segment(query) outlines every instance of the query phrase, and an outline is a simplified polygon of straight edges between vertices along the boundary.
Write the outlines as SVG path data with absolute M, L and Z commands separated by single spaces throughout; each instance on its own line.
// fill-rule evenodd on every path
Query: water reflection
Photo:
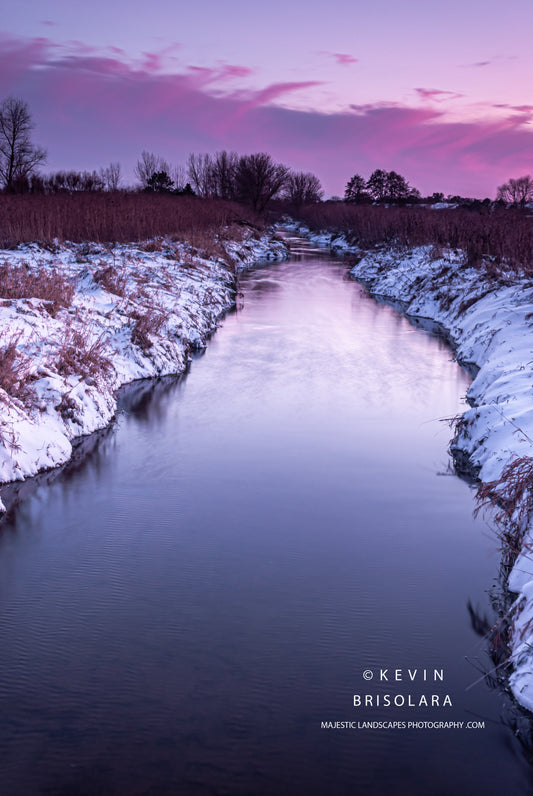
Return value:
M 106 458 L 113 454 L 116 426 L 114 422 L 107 427 L 79 440 L 74 446 L 71 459 L 64 465 L 44 472 L 26 480 L 14 482 L 0 486 L 0 495 L 6 508 L 6 512 L 0 521 L 0 536 L 7 529 L 15 528 L 14 520 L 22 517 L 15 512 L 24 512 L 29 509 L 29 499 L 33 496 L 46 495 L 48 488 L 57 483 L 67 491 L 71 483 L 77 479 L 83 479 L 85 473 L 91 471 L 98 481 L 104 475 Z
M 118 424 L 126 422 L 130 417 L 135 423 L 145 424 L 148 429 L 163 422 L 170 402 L 176 399 L 176 395 L 183 386 L 184 376 L 169 376 L 156 379 L 139 380 L 120 388 L 117 404 L 117 418 L 104 429 L 75 441 L 71 459 L 64 465 L 41 473 L 34 477 L 0 486 L 0 496 L 6 507 L 6 512 L 0 520 L 0 536 L 4 529 L 14 527 L 15 510 L 20 506 L 25 510 L 25 505 L 32 495 L 46 494 L 47 489 L 57 482 L 67 493 L 73 481 L 82 480 L 90 474 L 97 481 L 105 480 L 106 462 L 116 454 L 116 435 Z
M 150 426 L 164 420 L 170 401 L 179 400 L 179 395 L 184 383 L 184 376 L 169 376 L 153 380 L 140 380 L 125 386 L 121 390 L 118 397 L 118 411 L 134 417 L 137 422 L 145 423 Z
M 391 793 L 528 793 L 529 772 L 518 756 L 513 737 L 501 723 L 502 697 L 474 673 L 466 657 L 488 661 L 481 632 L 493 609 L 485 592 L 498 569 L 498 547 L 473 517 L 470 487 L 455 478 L 436 477 L 448 469 L 449 428 L 438 420 L 460 412 L 468 381 L 440 340 L 418 332 L 389 307 L 374 304 L 348 279 L 343 261 L 302 255 L 293 262 L 260 266 L 242 277 L 244 310 L 227 316 L 204 356 L 194 359 L 188 378 L 135 384 L 122 395 L 120 420 L 76 463 L 35 481 L 34 491 L 12 508 L 0 540 L 0 750 L 0 792 L 16 796 L 38 793 L 276 794 Z M 444 668 L 455 720 L 487 716 L 487 729 L 477 732 L 328 731 L 320 721 L 450 718 L 451 713 L 389 710 L 381 705 L 358 713 L 353 706 L 353 693 L 384 694 L 386 683 L 366 685 L 361 672 L 366 668 Z M 412 685 L 414 694 L 423 694 L 424 682 Z

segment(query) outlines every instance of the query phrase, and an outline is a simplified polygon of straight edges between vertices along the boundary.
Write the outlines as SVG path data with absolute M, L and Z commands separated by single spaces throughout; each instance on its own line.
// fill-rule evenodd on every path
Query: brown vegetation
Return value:
M 26 403 L 32 394 L 30 385 L 33 380 L 31 372 L 30 360 L 19 351 L 19 345 L 22 332 L 16 332 L 0 343 L 0 386 L 10 398 L 14 398 Z M 2 433 L 0 439 L 3 439 Z
M 51 303 L 47 310 L 54 316 L 59 308 L 70 306 L 74 293 L 74 286 L 59 273 L 55 269 L 51 271 L 32 269 L 23 264 L 17 265 L 4 261 L 0 266 L 0 297 L 4 299 L 39 298 Z
M 80 375 L 88 384 L 95 383 L 100 387 L 104 385 L 112 370 L 112 365 L 105 352 L 106 342 L 102 335 L 94 340 L 88 327 L 67 325 L 64 329 L 60 340 L 55 362 L 56 372 L 63 376 Z
M 422 245 L 433 245 L 438 252 L 443 247 L 464 251 L 468 265 L 482 266 L 490 271 L 492 276 L 497 277 L 502 267 L 510 267 L 533 276 L 533 219 L 524 212 L 511 209 L 498 209 L 492 212 L 485 208 L 481 210 L 456 209 L 439 210 L 417 207 L 400 207 L 356 206 L 338 203 L 314 205 L 303 208 L 298 217 L 314 230 L 327 230 L 345 234 L 351 242 L 364 249 L 380 246 L 410 247 Z
M 140 348 L 145 354 L 152 346 L 151 336 L 159 334 L 162 328 L 168 319 L 168 314 L 160 308 L 158 309 L 149 309 L 145 312 L 134 312 L 131 317 L 134 321 L 131 337 L 132 342 Z
M 101 267 L 93 274 L 93 278 L 96 283 L 100 285 L 106 290 L 111 293 L 118 296 L 125 297 L 127 278 L 127 274 L 118 270 L 113 264 L 106 265 L 104 261 Z
M 187 240 L 195 247 L 197 239 L 204 240 L 206 233 L 215 234 L 232 223 L 245 223 L 261 227 L 263 223 L 255 213 L 233 202 L 211 199 L 201 199 L 152 193 L 91 193 L 43 195 L 32 194 L 20 195 L 0 194 L 0 247 L 7 248 L 26 242 L 39 242 L 52 244 L 56 241 L 134 242 L 165 235 Z
M 486 506 L 492 506 L 495 510 L 494 518 L 500 530 L 504 558 L 503 562 L 509 569 L 522 549 L 522 545 L 527 525 L 533 506 L 533 457 L 523 456 L 514 459 L 503 469 L 501 477 L 497 480 L 480 484 L 476 496 L 477 503 L 476 514 Z

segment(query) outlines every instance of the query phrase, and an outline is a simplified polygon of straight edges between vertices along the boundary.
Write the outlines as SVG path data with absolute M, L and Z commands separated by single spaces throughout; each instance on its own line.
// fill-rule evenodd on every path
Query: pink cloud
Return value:
M 355 63 L 359 63 L 359 59 L 356 58 L 349 54 L 332 52 L 328 51 L 320 51 L 319 54 L 328 56 L 336 60 L 337 64 L 344 66 L 348 66 Z
M 163 70 L 168 63 L 169 60 L 175 60 L 172 55 L 172 53 L 181 48 L 181 43 L 173 42 L 172 44 L 156 52 L 143 52 L 144 59 L 141 66 L 149 72 L 159 71 Z M 123 51 L 115 49 L 115 54 L 123 56 L 125 55 Z M 107 48 L 111 51 L 114 48 Z
M 47 38 L 38 37 L 31 39 L 19 40 L 0 33 L 0 93 L 4 94 L 11 93 L 12 89 L 23 76 L 40 63 L 47 60 L 53 48 L 52 44 Z
M 28 101 L 36 123 L 35 141 L 49 149 L 49 168 L 97 168 L 113 160 L 121 161 L 125 172 L 130 172 L 142 148 L 155 151 L 174 162 L 183 162 L 190 151 L 214 151 L 226 148 L 243 152 L 268 151 L 276 159 L 298 169 L 317 172 L 330 192 L 341 193 L 349 177 L 356 172 L 368 175 L 375 167 L 397 170 L 424 193 L 436 191 L 474 195 L 494 195 L 495 188 L 511 176 L 531 172 L 533 160 L 533 132 L 522 123 L 531 106 L 512 106 L 496 120 L 449 122 L 439 107 L 427 102 L 416 107 L 383 102 L 353 106 L 349 111 L 333 113 L 295 110 L 278 104 L 296 92 L 315 88 L 317 81 L 286 81 L 255 89 L 235 89 L 235 80 L 253 74 L 249 68 L 224 64 L 211 67 L 182 67 L 180 74 L 165 72 L 156 57 L 133 62 L 111 49 L 105 56 L 85 46 L 64 51 L 46 39 L 19 41 L 4 38 L 0 50 L 0 83 L 2 95 L 13 94 Z M 439 89 L 421 89 L 428 98 L 449 96 Z
M 498 103 L 500 104 L 495 104 L 491 107 L 499 108 L 508 109 L 523 113 L 528 113 L 533 112 L 533 105 L 513 105 L 502 103 Z
M 425 100 L 440 102 L 446 101 L 452 99 L 457 99 L 463 97 L 464 95 L 456 92 L 438 89 L 416 88 L 415 90 L 420 97 Z
M 272 103 L 275 100 L 280 98 L 284 95 L 291 92 L 322 85 L 321 81 L 305 81 L 301 82 L 286 82 L 273 84 L 255 92 L 248 92 L 249 99 L 244 101 L 246 108 L 249 109 Z
M 249 76 L 253 74 L 253 70 L 251 68 L 244 66 L 240 65 L 222 64 L 222 75 L 229 77 L 245 77 Z
M 348 54 L 340 53 L 332 53 L 333 57 L 336 59 L 338 64 L 343 65 L 348 65 L 358 63 L 358 59 Z
M 143 64 L 144 68 L 149 72 L 152 72 L 160 70 L 162 65 L 162 57 L 160 53 L 148 53 L 144 52 L 143 54 L 145 58 Z

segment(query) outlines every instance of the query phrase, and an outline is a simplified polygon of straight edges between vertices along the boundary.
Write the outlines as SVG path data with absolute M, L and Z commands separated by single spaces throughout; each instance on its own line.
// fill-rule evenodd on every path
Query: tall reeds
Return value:
M 364 249 L 382 245 L 402 248 L 432 244 L 437 252 L 442 246 L 464 251 L 467 264 L 494 271 L 491 275 L 497 277 L 502 267 L 519 270 L 528 275 L 533 275 L 533 218 L 525 211 L 500 208 L 493 211 L 485 207 L 480 210 L 462 208 L 435 210 L 419 207 L 399 207 L 357 206 L 340 203 L 336 204 L 324 204 L 309 205 L 299 212 L 299 218 L 314 230 L 328 230 L 345 234 L 350 241 Z
M 233 223 L 261 225 L 259 217 L 250 210 L 234 202 L 148 193 L 104 192 L 67 195 L 0 195 L 0 248 L 8 248 L 24 242 L 38 242 L 51 245 L 56 241 L 86 242 L 137 242 L 164 235 L 187 240 L 193 246 L 203 246 L 207 235 L 219 231 Z

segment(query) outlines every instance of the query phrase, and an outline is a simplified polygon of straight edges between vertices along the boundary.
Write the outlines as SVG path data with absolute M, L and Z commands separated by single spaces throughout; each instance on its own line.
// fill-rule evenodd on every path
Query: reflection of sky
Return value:
M 469 598 L 482 612 L 490 608 L 486 591 L 498 569 L 497 543 L 472 516 L 471 493 L 458 478 L 437 477 L 446 467 L 450 428 L 437 419 L 457 413 L 468 381 L 439 341 L 419 332 L 390 309 L 360 296 L 360 286 L 343 278 L 347 266 L 311 259 L 259 266 L 242 275 L 244 311 L 230 314 L 184 380 L 143 403 L 145 384 L 138 384 L 114 435 L 113 451 L 92 457 L 92 465 L 32 496 L 0 530 L 0 753 L 0 793 L 62 793 L 191 793 L 191 780 L 199 793 L 289 794 L 297 781 L 300 793 L 433 793 L 436 774 L 443 793 L 526 793 L 512 736 L 501 733 L 502 696 L 482 683 L 467 691 L 480 672 L 466 660 L 484 661 L 485 641 L 473 635 L 465 606 Z M 486 719 L 486 730 L 464 734 L 398 733 L 378 729 L 359 734 L 337 733 L 328 749 L 316 717 L 343 716 L 384 720 L 407 715 L 383 710 L 355 716 L 350 702 L 363 685 L 360 672 L 365 667 L 445 668 L 445 691 L 414 682 L 405 693 L 451 693 L 455 720 Z M 367 693 L 384 693 L 390 689 L 377 684 Z M 415 713 L 423 721 L 439 714 Z
M 316 170 L 330 192 L 340 192 L 354 170 L 365 174 L 379 166 L 400 171 L 422 190 L 494 195 L 497 183 L 530 170 L 533 147 L 526 81 L 533 58 L 528 40 L 533 22 L 533 7 L 528 0 L 510 0 L 503 15 L 501 3 L 451 0 L 442 5 L 414 0 L 376 0 L 371 4 L 341 0 L 322 6 L 274 0 L 266 8 L 236 0 L 221 5 L 208 0 L 187 4 L 158 0 L 149 3 L 98 0 L 86 5 L 50 0 L 45 9 L 35 0 L 11 4 L 1 49 L 0 94 L 21 94 L 32 104 L 42 143 L 49 149 L 49 167 L 94 168 L 118 158 L 129 173 L 141 149 L 154 149 L 174 161 L 183 161 L 190 150 L 233 148 L 241 151 L 263 149 L 296 168 Z

